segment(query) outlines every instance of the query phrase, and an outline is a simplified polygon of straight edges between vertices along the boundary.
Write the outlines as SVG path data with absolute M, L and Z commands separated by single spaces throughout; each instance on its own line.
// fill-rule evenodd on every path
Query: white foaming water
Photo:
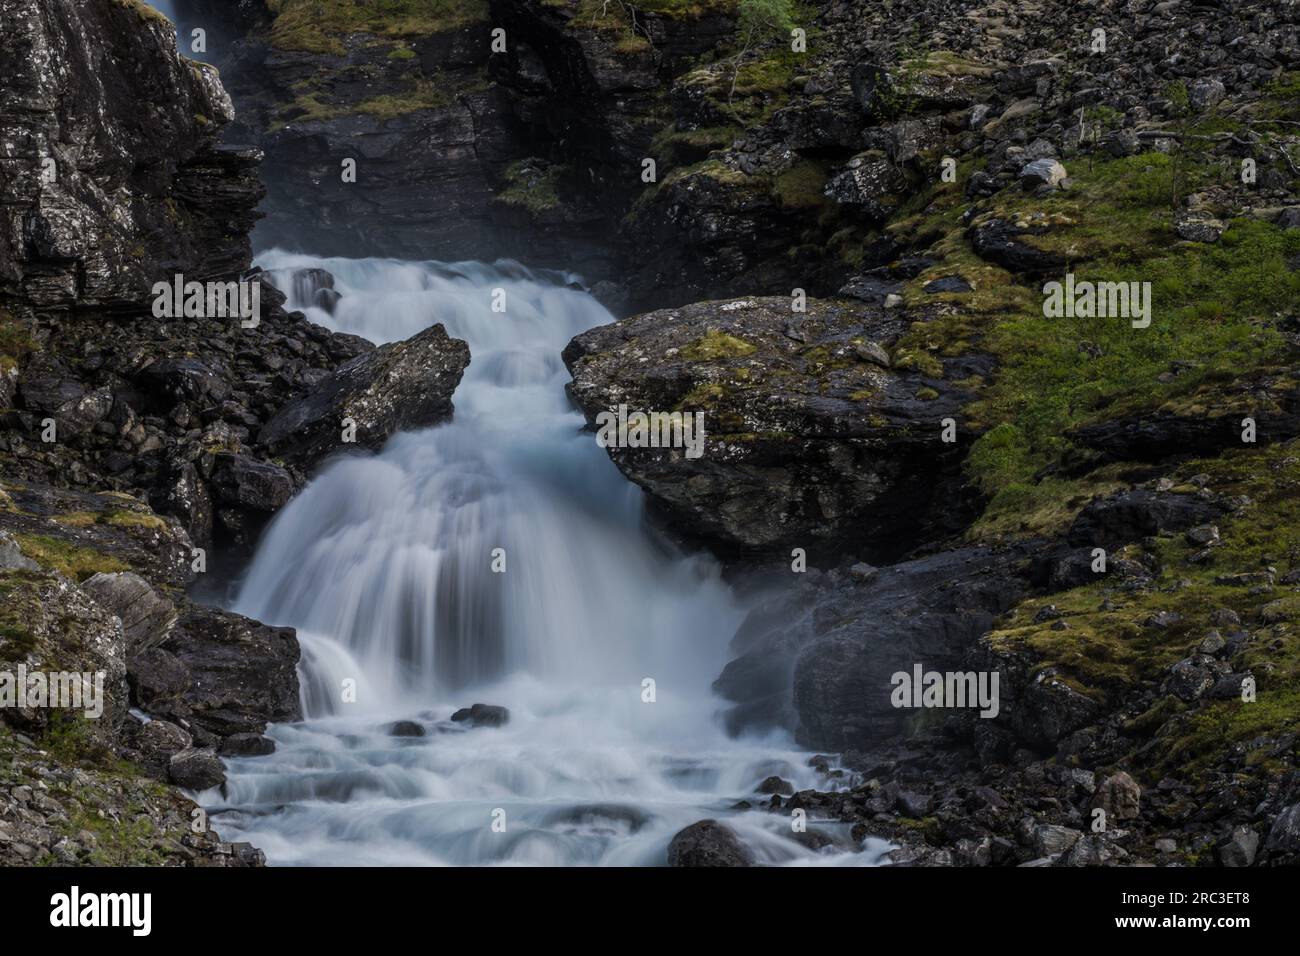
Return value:
M 297 308 L 322 325 L 382 342 L 405 338 L 437 321 L 470 345 L 472 361 L 457 392 L 452 423 L 394 437 L 380 454 L 332 462 L 276 519 L 261 544 L 235 609 L 263 621 L 299 628 L 305 722 L 273 727 L 274 755 L 230 760 L 227 795 L 205 794 L 224 838 L 251 839 L 276 864 L 663 864 L 671 835 L 699 818 L 725 817 L 762 863 L 865 866 L 878 862 L 885 843 L 854 847 L 843 827 L 818 828 L 835 842 L 818 853 L 792 838 L 789 816 L 729 810 L 774 774 L 801 788 L 828 785 L 785 738 L 732 740 L 720 729 L 709 685 L 727 661 L 727 644 L 744 614 L 710 559 L 683 556 L 646 531 L 640 492 L 618 473 L 566 398 L 560 352 L 574 334 L 612 319 L 592 297 L 565 285 L 563 276 L 530 272 L 512 263 L 421 263 L 317 258 L 274 251 L 258 258 Z M 510 708 L 505 727 L 469 729 L 448 719 L 456 708 L 480 701 Z M 312 282 L 291 280 L 293 269 L 328 269 L 340 294 L 332 315 L 316 307 Z M 395 719 L 420 723 L 424 737 L 391 736 Z M 506 312 L 491 310 L 494 289 L 505 290 Z M 343 703 L 342 686 L 356 682 L 356 703 Z M 642 702 L 645 679 L 655 681 L 655 702 Z M 505 573 L 492 572 L 494 554 L 504 554 Z

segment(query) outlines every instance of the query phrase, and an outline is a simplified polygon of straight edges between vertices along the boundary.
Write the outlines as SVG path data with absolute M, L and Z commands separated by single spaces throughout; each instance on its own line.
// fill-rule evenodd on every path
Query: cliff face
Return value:
M 44 2 L 5 0 L 1 6 L 0 60 L 5 66 L 5 97 L 0 106 L 0 139 L 4 176 L 0 183 L 0 292 L 43 308 L 127 308 L 138 305 L 157 275 L 175 272 L 202 279 L 247 268 L 250 254 L 249 232 L 264 191 L 257 178 L 257 153 L 218 146 L 217 131 L 233 117 L 232 105 L 213 68 L 175 56 L 174 31 L 167 20 L 135 0 Z
M 444 421 L 469 351 L 437 325 L 412 341 L 383 346 L 331 332 L 281 308 L 295 275 L 250 275 L 250 233 L 262 195 L 258 150 L 219 144 L 234 111 L 214 68 L 177 56 L 174 26 L 138 0 L 5 0 L 0 7 L 0 505 L 0 673 L 103 672 L 102 716 L 86 717 L 26 700 L 0 709 L 0 864 L 259 865 L 261 851 L 191 829 L 193 805 L 170 785 L 203 791 L 225 780 L 221 756 L 268 753 L 267 723 L 299 718 L 296 633 L 191 602 L 186 590 L 252 545 L 263 525 L 333 448 L 345 415 L 353 416 L 359 447 L 376 447 L 394 430 Z M 157 316 L 153 284 L 180 275 L 188 282 L 248 280 L 260 294 L 262 309 L 250 325 L 238 315 Z M 321 430 L 314 447 L 275 454 L 259 433 L 284 409 Z

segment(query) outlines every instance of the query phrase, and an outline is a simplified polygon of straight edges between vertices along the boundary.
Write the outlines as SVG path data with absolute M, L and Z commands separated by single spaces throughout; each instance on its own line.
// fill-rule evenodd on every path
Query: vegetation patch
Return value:
M 109 573 L 129 570 L 129 565 L 122 561 L 89 548 L 82 547 L 61 539 L 45 535 L 20 534 L 14 536 L 24 554 L 45 568 L 55 570 L 80 583 L 97 573 Z
M 415 37 L 446 32 L 487 20 L 488 0 L 369 0 L 365 4 L 351 0 L 267 0 L 268 9 L 275 17 L 268 36 L 272 44 L 280 49 L 340 55 L 346 51 L 340 38 L 356 32 L 391 38 Z

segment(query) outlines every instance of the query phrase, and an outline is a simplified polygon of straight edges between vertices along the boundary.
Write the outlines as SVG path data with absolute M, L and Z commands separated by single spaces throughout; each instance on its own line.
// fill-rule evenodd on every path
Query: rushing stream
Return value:
M 794 840 L 788 815 L 729 809 L 740 799 L 766 801 L 753 790 L 766 776 L 779 775 L 798 787 L 827 786 L 787 738 L 730 740 L 720 727 L 709 685 L 727 661 L 727 643 L 745 613 L 708 558 L 682 556 L 644 527 L 640 493 L 612 465 L 564 394 L 563 346 L 577 333 L 612 319 L 598 303 L 556 274 L 533 273 L 514 264 L 436 263 L 334 259 L 270 252 L 259 258 L 296 307 L 321 325 L 384 342 L 406 338 L 436 321 L 469 343 L 473 359 L 456 394 L 453 423 L 394 437 L 379 455 L 340 459 L 326 468 L 272 523 L 244 580 L 234 610 L 264 621 L 299 628 L 305 722 L 271 727 L 274 755 L 229 760 L 228 790 L 203 795 L 224 838 L 252 840 L 276 864 L 663 864 L 672 835 L 702 817 L 725 818 L 763 863 L 871 865 L 886 847 L 875 841 L 857 853 L 843 828 L 819 826 L 836 843 L 817 852 Z M 342 295 L 332 315 L 312 305 L 310 282 L 293 285 L 292 269 L 328 269 Z M 469 728 L 448 718 L 474 701 L 506 706 L 511 716 L 506 726 Z M 397 719 L 419 723 L 425 736 L 393 736 L 389 729 Z M 492 311 L 492 290 L 505 290 L 506 312 Z

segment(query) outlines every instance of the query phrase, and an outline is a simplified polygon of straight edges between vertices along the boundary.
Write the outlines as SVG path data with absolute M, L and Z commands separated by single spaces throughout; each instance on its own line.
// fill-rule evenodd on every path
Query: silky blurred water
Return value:
M 394 437 L 379 455 L 334 461 L 274 520 L 248 572 L 234 609 L 260 620 L 299 628 L 305 722 L 271 728 L 278 749 L 269 757 L 230 759 L 227 795 L 204 794 L 224 838 L 252 840 L 276 864 L 663 864 L 672 834 L 700 818 L 726 818 L 762 863 L 872 866 L 886 847 L 877 840 L 860 850 L 838 825 L 820 828 L 836 844 L 816 852 L 795 840 L 789 815 L 730 809 L 773 774 L 802 788 L 828 785 L 787 738 L 730 740 L 720 727 L 710 685 L 728 659 L 727 644 L 745 613 L 710 559 L 681 555 L 645 528 L 640 491 L 618 474 L 565 396 L 561 350 L 576 333 L 613 320 L 597 302 L 557 273 L 533 273 L 513 263 L 447 263 L 328 259 L 271 251 L 257 260 L 311 321 L 381 343 L 406 338 L 437 321 L 470 345 L 472 361 L 457 392 L 452 423 Z M 448 719 L 455 709 L 480 701 L 510 708 L 505 727 L 469 729 Z M 328 269 L 341 296 L 331 314 L 316 306 L 316 286 L 293 270 Z M 425 737 L 393 737 L 387 729 L 396 719 L 418 722 Z

